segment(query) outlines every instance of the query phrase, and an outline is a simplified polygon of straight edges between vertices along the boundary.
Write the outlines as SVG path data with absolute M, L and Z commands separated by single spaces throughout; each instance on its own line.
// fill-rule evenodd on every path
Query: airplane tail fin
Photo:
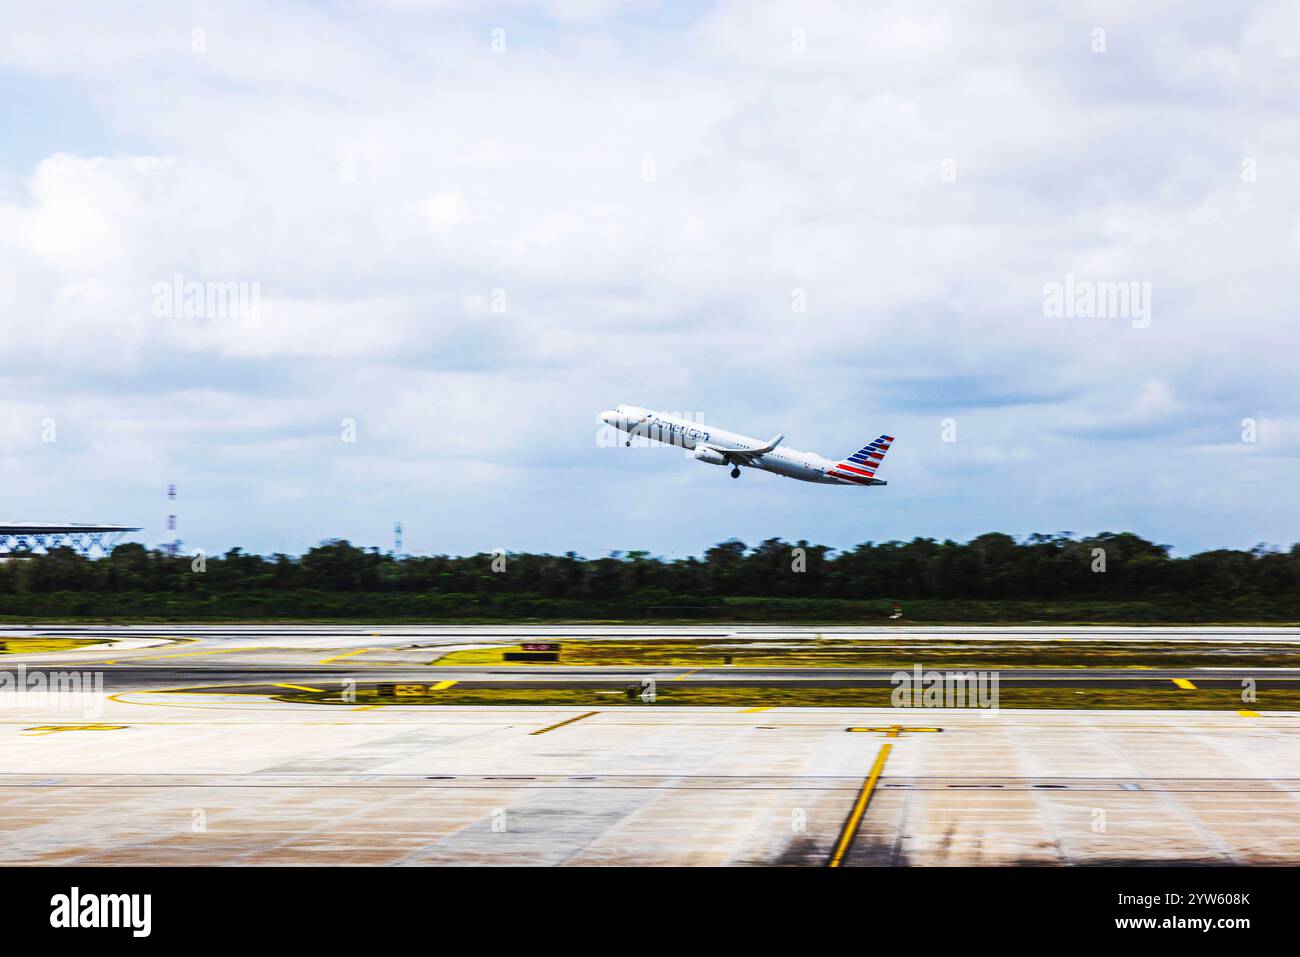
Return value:
M 882 434 L 876 439 L 842 460 L 836 465 L 833 474 L 838 473 L 837 477 L 847 478 L 865 484 L 884 484 L 874 479 L 875 471 L 882 462 L 885 455 L 892 444 L 894 437 Z

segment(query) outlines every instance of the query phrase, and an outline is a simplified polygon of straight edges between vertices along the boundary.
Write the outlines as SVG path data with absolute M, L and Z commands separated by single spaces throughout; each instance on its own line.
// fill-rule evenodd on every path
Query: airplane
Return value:
M 884 486 L 886 481 L 875 478 L 875 473 L 894 440 L 893 436 L 883 435 L 840 460 L 828 459 L 815 453 L 797 451 L 781 444 L 785 435 L 779 434 L 767 442 L 638 406 L 620 405 L 615 409 L 601 412 L 598 421 L 628 434 L 627 447 L 638 436 L 691 450 L 696 460 L 709 464 L 731 467 L 731 478 L 739 478 L 741 466 L 757 468 L 783 476 L 814 483 L 839 485 Z

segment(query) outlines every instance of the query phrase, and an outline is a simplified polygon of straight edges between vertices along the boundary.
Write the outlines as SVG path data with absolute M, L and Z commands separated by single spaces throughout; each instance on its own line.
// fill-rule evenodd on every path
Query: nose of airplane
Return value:
M 604 424 L 617 427 L 617 412 L 613 410 L 607 410 L 600 413 L 598 417 L 598 424 Z

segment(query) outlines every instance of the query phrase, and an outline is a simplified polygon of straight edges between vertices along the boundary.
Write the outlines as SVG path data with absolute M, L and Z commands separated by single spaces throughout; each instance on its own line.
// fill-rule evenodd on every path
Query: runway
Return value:
M 638 626 L 467 626 L 183 625 L 179 626 L 9 628 L 6 634 L 103 638 L 113 643 L 95 649 L 48 656 L 7 655 L 2 661 L 52 667 L 76 662 L 102 671 L 109 690 L 257 683 L 270 686 L 286 682 L 348 680 L 364 684 L 429 681 L 433 677 L 454 679 L 465 687 L 621 687 L 629 682 L 670 681 L 682 687 L 731 686 L 888 687 L 899 668 L 708 665 L 677 667 L 628 665 L 588 667 L 519 663 L 464 666 L 435 663 L 447 651 L 520 641 L 558 640 L 566 642 L 681 638 L 789 641 L 812 638 L 841 641 L 886 639 L 898 649 L 935 647 L 935 642 L 1016 643 L 1105 640 L 1157 648 L 1170 642 L 1233 655 L 1232 666 L 1052 668 L 1048 657 L 1041 668 L 999 667 L 1003 687 L 1165 687 L 1171 682 L 1194 679 L 1199 688 L 1237 688 L 1248 677 L 1262 688 L 1300 688 L 1300 629 L 921 628 L 823 629 L 760 626 L 665 626 L 656 630 Z M 1264 651 L 1295 648 L 1294 666 L 1258 665 L 1252 660 Z
M 135 647 L 105 646 L 55 654 L 0 656 L 0 671 L 78 670 L 102 676 L 102 691 L 70 703 L 5 700 L 0 720 L 0 864 L 673 864 L 851 866 L 1166 863 L 1294 864 L 1300 862 L 1300 757 L 1294 711 L 1068 711 L 847 708 L 413 706 L 313 705 L 275 699 L 286 684 L 351 680 L 356 686 L 417 679 L 514 687 L 583 682 L 612 686 L 648 678 L 671 685 L 889 683 L 885 669 L 573 668 L 536 665 L 432 667 L 441 650 L 547 636 L 570 642 L 626 637 L 618 627 L 148 626 L 133 628 L 0 628 L 4 635 L 128 636 Z M 1241 669 L 1190 667 L 1147 671 L 1050 668 L 1001 672 L 1009 682 L 1169 683 L 1193 671 L 1197 686 L 1241 684 Z M 1103 632 L 1109 641 L 1295 645 L 1300 629 L 1226 629 L 1197 631 L 1117 629 Z M 844 638 L 883 634 L 903 642 L 953 638 L 1024 643 L 1100 634 L 1092 629 L 891 629 L 834 631 Z M 680 631 L 638 628 L 639 637 L 833 636 L 824 630 L 682 626 Z M 1275 668 L 1257 679 L 1290 684 L 1300 673 Z
M 251 667 L 236 669 L 208 665 L 139 667 L 102 666 L 105 688 L 113 692 L 145 688 L 220 688 L 226 685 L 267 689 L 272 694 L 285 683 L 300 681 L 330 686 L 345 679 L 353 688 L 395 683 L 413 684 L 452 679 L 462 688 L 622 688 L 631 682 L 672 681 L 674 687 L 765 688 L 783 686 L 809 688 L 892 688 L 897 669 L 711 669 L 552 669 L 522 668 L 507 670 L 441 666 L 419 669 L 380 668 L 358 672 L 356 668 L 284 667 Z M 1079 688 L 1166 688 L 1193 675 L 1198 689 L 1240 689 L 1243 678 L 1251 678 L 1258 690 L 1300 689 L 1300 669 L 1180 669 L 1143 671 L 1082 669 L 999 670 L 999 681 L 1002 688 L 1066 687 Z

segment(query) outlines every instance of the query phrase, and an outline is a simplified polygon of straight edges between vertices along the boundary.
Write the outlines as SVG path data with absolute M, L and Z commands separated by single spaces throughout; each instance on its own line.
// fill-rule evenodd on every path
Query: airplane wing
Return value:
M 708 445 L 700 446 L 716 452 L 739 464 L 751 465 L 754 459 L 772 451 L 784 440 L 784 434 L 778 434 L 766 446 L 758 448 L 745 450 L 738 450 Z

